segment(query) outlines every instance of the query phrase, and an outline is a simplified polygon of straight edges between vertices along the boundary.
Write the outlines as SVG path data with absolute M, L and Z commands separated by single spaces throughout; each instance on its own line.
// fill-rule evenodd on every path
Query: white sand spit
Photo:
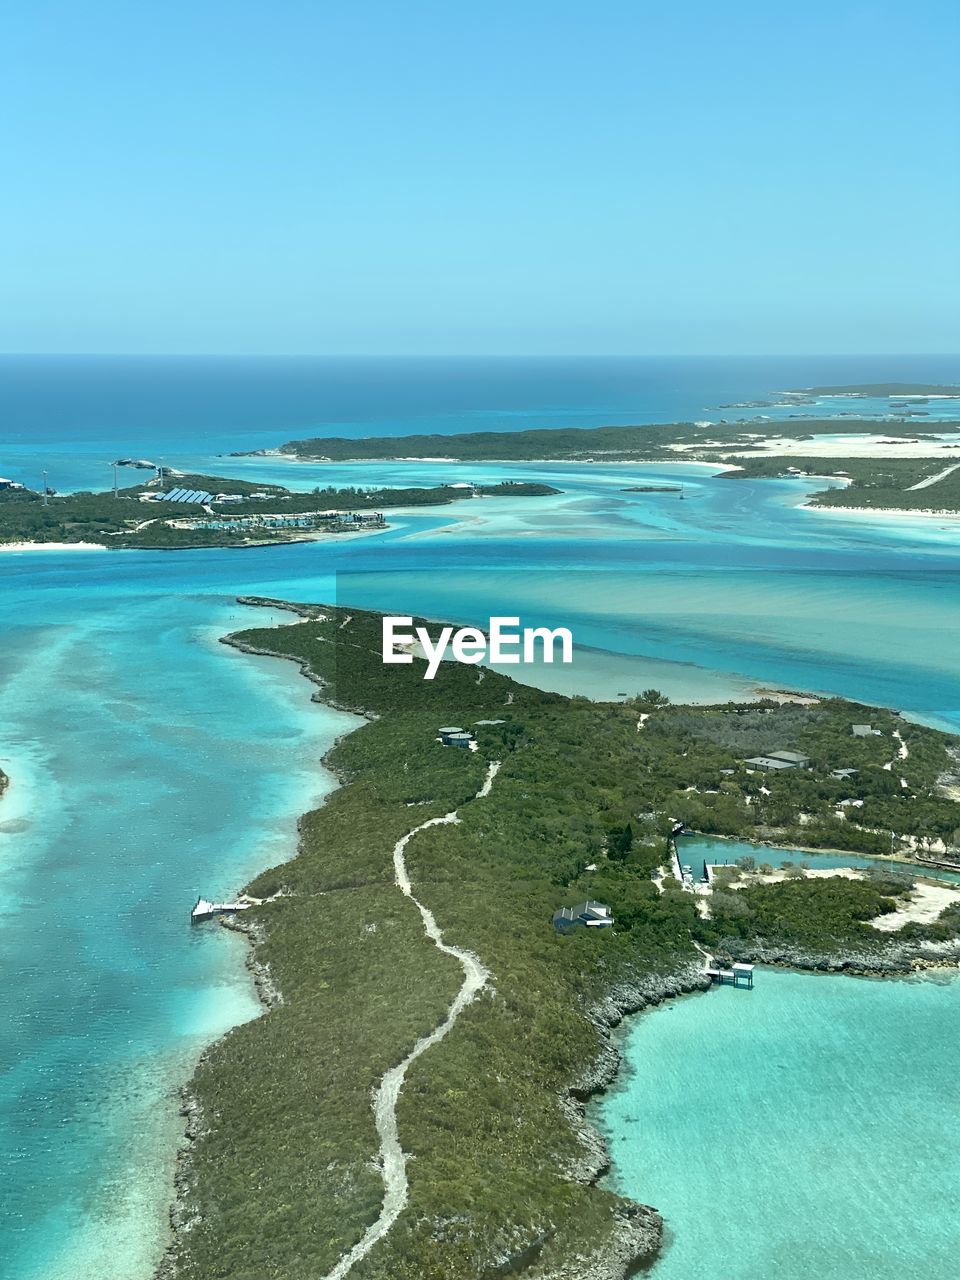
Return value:
M 102 544 L 87 542 L 40 542 L 18 541 L 0 543 L 0 552 L 43 551 L 69 551 L 102 550 L 108 549 Z

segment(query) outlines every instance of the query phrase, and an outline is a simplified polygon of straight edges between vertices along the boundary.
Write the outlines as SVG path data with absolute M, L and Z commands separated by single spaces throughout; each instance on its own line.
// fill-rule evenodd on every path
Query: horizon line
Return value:
M 459 352 L 449 353 L 427 352 L 265 352 L 243 351 L 234 352 L 126 351 L 36 351 L 2 350 L 0 359 L 94 359 L 301 360 L 604 360 L 711 359 L 729 360 L 826 359 L 830 360 L 912 358 L 960 359 L 960 351 L 855 351 L 833 352 L 811 351 L 745 352 L 530 352 L 516 353 L 494 352 Z

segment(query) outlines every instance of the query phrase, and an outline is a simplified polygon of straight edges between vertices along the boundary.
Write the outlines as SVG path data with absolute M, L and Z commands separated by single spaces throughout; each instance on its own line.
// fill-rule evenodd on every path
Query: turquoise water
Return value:
M 587 426 L 767 418 L 777 420 L 851 412 L 861 416 L 889 415 L 889 400 L 826 399 L 799 409 L 783 402 L 758 409 L 720 407 L 742 400 L 777 400 L 779 391 L 807 386 L 889 381 L 960 383 L 960 356 L 834 357 L 648 357 L 533 359 L 122 358 L 0 356 L 0 474 L 39 486 L 41 468 L 49 467 L 51 484 L 58 489 L 106 485 L 112 478 L 107 466 L 115 457 L 164 455 L 168 462 L 276 445 L 310 435 L 362 436 L 502 430 L 557 426 Z M 920 407 L 930 415 L 910 421 L 909 431 L 934 429 L 938 419 L 958 417 L 957 401 L 932 401 Z
M 0 1118 L 0 1255 L 4 1280 L 145 1280 L 164 1240 L 171 1160 L 181 1128 L 176 1092 L 200 1049 L 222 1030 L 257 1013 L 237 940 L 185 924 L 196 893 L 225 894 L 294 849 L 296 816 L 330 786 L 318 759 L 349 721 L 314 704 L 293 666 L 243 656 L 216 644 L 222 632 L 265 621 L 232 603 L 242 592 L 322 600 L 478 622 L 497 612 L 573 628 L 578 644 L 575 665 L 532 673 L 551 687 L 609 697 L 655 685 L 676 699 L 721 700 L 770 684 L 837 692 L 897 707 L 931 723 L 960 729 L 960 594 L 957 590 L 958 523 L 835 520 L 796 509 L 809 487 L 801 480 L 755 484 L 717 479 L 704 467 L 402 464 L 334 467 L 215 456 L 323 428 L 363 433 L 667 419 L 781 386 L 893 376 L 949 380 L 960 366 L 919 361 L 882 372 L 807 363 L 729 366 L 577 367 L 558 380 L 557 368 L 378 373 L 356 366 L 317 386 L 317 369 L 197 368 L 171 378 L 150 367 L 93 362 L 70 370 L 0 363 L 0 474 L 26 478 L 47 461 L 61 487 L 102 481 L 105 462 L 126 453 L 296 484 L 407 484 L 540 476 L 563 492 L 537 501 L 484 500 L 390 514 L 390 530 L 363 539 L 242 551 L 0 553 L 0 765 L 14 780 L 0 810 Z M 627 484 L 684 477 L 684 498 L 622 492 Z M 788 1019 L 803 1027 L 804 1003 Z
M 221 1032 L 258 1013 L 240 939 L 189 925 L 189 910 L 199 891 L 214 897 L 236 891 L 255 870 L 293 854 L 296 814 L 326 793 L 332 781 L 319 770 L 319 757 L 353 719 L 309 704 L 309 688 L 290 665 L 249 658 L 220 646 L 215 638 L 239 622 L 241 611 L 223 600 L 134 595 L 123 598 L 48 586 L 46 593 L 31 579 L 17 592 L 4 583 L 5 644 L 0 656 L 0 764 L 14 781 L 0 808 L 0 1115 L 3 1218 L 0 1237 L 3 1277 L 43 1280 L 104 1275 L 121 1278 L 147 1276 L 163 1244 L 172 1155 L 182 1128 L 175 1095 L 201 1049 Z
M 829 869 L 841 867 L 850 867 L 866 869 L 897 869 L 950 883 L 960 883 L 960 873 L 934 867 L 919 867 L 910 862 L 874 858 L 838 851 L 814 852 L 792 848 L 780 848 L 729 839 L 692 836 L 678 840 L 678 851 L 681 863 L 691 866 L 696 877 L 700 875 L 703 863 L 716 864 L 735 863 L 738 858 L 749 856 L 755 858 L 757 864 L 767 863 L 776 868 L 788 862 L 808 864 L 811 869 Z
M 618 1191 L 657 1206 L 665 1216 L 668 1244 L 651 1280 L 811 1280 L 919 1280 L 956 1275 L 960 1235 L 955 1199 L 960 1143 L 960 1109 L 956 1102 L 955 1072 L 960 980 L 879 981 L 758 969 L 753 992 L 724 988 L 670 1002 L 633 1020 L 625 1041 L 626 1071 L 594 1114 L 608 1138 L 616 1170 L 612 1183 Z

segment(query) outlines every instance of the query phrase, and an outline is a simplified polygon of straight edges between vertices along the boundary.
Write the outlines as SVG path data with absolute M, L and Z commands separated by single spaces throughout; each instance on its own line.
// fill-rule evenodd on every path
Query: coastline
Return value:
M 387 455 L 380 457 L 363 457 L 336 459 L 320 457 L 305 457 L 277 451 L 264 450 L 231 456 L 251 458 L 263 457 L 296 465 L 337 466 L 360 466 L 404 463 L 441 464 L 460 467 L 499 466 L 503 467 L 604 465 L 677 466 L 739 470 L 739 464 L 709 459 L 627 456 L 599 451 L 583 457 L 503 458 L 463 459 L 449 456 Z
M 154 1280 L 176 1280 L 180 1273 L 178 1246 L 197 1222 L 188 1200 L 195 1185 L 190 1150 L 210 1129 L 204 1108 L 193 1086 L 196 1077 L 220 1047 L 245 1024 L 238 1024 L 208 1043 L 199 1055 L 189 1079 L 179 1087 L 180 1115 L 184 1121 L 181 1139 L 170 1161 L 173 1196 L 168 1205 L 169 1241 L 152 1274 Z M 260 1005 L 260 1017 L 284 1004 L 284 996 L 261 952 L 264 936 L 262 924 L 239 915 L 221 916 L 217 922 L 219 927 L 240 936 L 246 944 L 244 963 Z M 243 654 L 295 662 L 300 675 L 316 687 L 311 695 L 310 702 L 326 703 L 338 710 L 365 718 L 363 712 L 324 698 L 321 693 L 324 683 L 309 668 L 308 664 L 271 649 L 246 643 L 232 632 L 218 636 L 218 642 Z M 281 610 L 296 615 L 291 621 L 317 619 L 323 616 L 322 609 L 269 597 L 239 596 L 236 603 L 245 606 Z M 344 774 L 329 762 L 329 756 L 344 738 L 361 726 L 357 725 L 336 737 L 318 763 L 336 780 L 336 785 L 322 798 L 321 807 L 344 785 Z M 298 815 L 296 821 L 297 839 L 289 860 L 294 860 L 300 852 L 304 820 L 313 809 Z
M 76 542 L 40 542 L 18 541 L 16 542 L 0 542 L 0 552 L 62 551 L 85 551 L 106 550 L 111 549 L 105 544 L 82 541 Z
M 960 512 L 953 510 L 887 508 L 822 504 L 805 502 L 797 505 L 797 509 L 837 516 L 844 516 L 848 515 L 905 520 L 917 519 L 923 521 L 937 520 L 939 521 L 960 522 Z
M 0 542 L 0 552 L 79 551 L 143 551 L 176 552 L 207 549 L 228 550 L 244 550 L 253 548 L 311 542 L 344 541 L 386 532 L 392 528 L 389 522 L 375 528 L 361 528 L 336 533 L 325 531 L 306 533 L 291 537 L 251 539 L 236 543 L 199 542 L 186 546 L 153 547 L 147 546 L 99 543 L 83 541 L 73 542 Z
M 570 1181 L 595 1187 L 611 1166 L 603 1134 L 586 1119 L 586 1103 L 614 1080 L 622 1060 L 612 1041 L 612 1031 L 631 1013 L 639 1012 L 674 996 L 703 989 L 709 984 L 692 961 L 669 973 L 618 980 L 585 1012 L 600 1036 L 601 1046 L 575 1079 L 557 1093 L 557 1102 L 579 1144 L 581 1154 L 562 1171 Z M 185 1121 L 182 1143 L 174 1158 L 173 1197 L 169 1212 L 171 1241 L 154 1273 L 154 1280 L 178 1280 L 181 1274 L 181 1247 L 199 1220 L 190 1200 L 197 1184 L 191 1151 L 209 1128 L 202 1103 L 193 1086 L 198 1072 L 239 1028 L 232 1028 L 204 1049 L 191 1080 L 182 1087 L 180 1113 Z M 577 1280 L 627 1280 L 641 1267 L 652 1265 L 662 1246 L 663 1219 L 654 1207 L 613 1195 L 613 1227 L 607 1247 L 591 1257 Z M 249 945 L 246 963 L 265 1014 L 285 1003 L 283 994 L 261 952 L 265 935 L 258 923 L 238 917 L 219 921 L 222 927 L 241 934 Z M 301 674 L 316 687 L 310 699 L 372 721 L 377 715 L 325 694 L 326 682 L 311 669 L 307 661 L 242 639 L 239 632 L 220 637 L 220 642 L 243 653 L 295 661 Z M 240 605 L 286 610 L 305 621 L 323 619 L 325 607 L 300 604 L 268 597 L 242 596 L 236 599 Z M 349 780 L 329 757 L 340 743 L 363 726 L 359 724 L 336 739 L 320 762 L 337 779 L 339 785 L 324 798 L 321 809 Z M 297 824 L 301 838 L 308 814 L 302 814 Z
M 557 1094 L 559 1105 L 579 1143 L 580 1154 L 561 1170 L 570 1181 L 594 1187 L 610 1169 L 610 1156 L 602 1134 L 588 1119 L 586 1109 L 591 1100 L 604 1092 L 617 1077 L 623 1058 L 612 1033 L 629 1017 L 670 998 L 707 989 L 710 985 L 699 960 L 683 960 L 667 971 L 615 976 L 600 996 L 589 1000 L 584 1011 L 598 1034 L 598 1045 L 577 1076 Z M 902 976 L 926 968 L 944 968 L 960 954 L 960 939 L 943 944 L 890 941 L 869 952 L 842 951 L 835 954 L 788 947 L 739 946 L 739 958 L 806 971 L 845 972 L 860 976 Z M 578 1273 L 586 1280 L 625 1280 L 641 1264 L 649 1264 L 661 1248 L 663 1225 L 658 1211 L 647 1204 L 619 1199 L 613 1210 L 615 1228 L 605 1251 Z M 196 1182 L 190 1150 L 206 1128 L 202 1105 L 189 1084 L 185 1087 L 183 1113 L 187 1121 L 186 1143 L 178 1154 L 174 1203 L 171 1211 L 172 1243 L 156 1273 L 157 1280 L 174 1280 L 179 1274 L 179 1247 L 198 1220 L 189 1202 Z M 301 673 L 316 686 L 311 699 L 375 720 L 376 714 L 338 700 L 305 658 L 244 640 L 241 632 L 222 637 L 220 641 L 243 652 L 295 661 Z M 244 920 L 226 925 L 244 934 L 249 944 L 248 964 L 265 1010 L 274 1009 L 284 998 L 261 954 L 265 936 L 257 924 Z M 297 604 L 266 597 L 238 597 L 238 604 L 286 610 L 303 620 L 323 620 L 326 606 Z M 325 755 L 323 763 L 342 784 L 350 780 Z M 205 1062 L 232 1033 L 228 1034 L 204 1052 Z M 358 725 L 342 736 L 346 739 L 363 726 Z M 297 824 L 302 833 L 308 814 Z M 323 800 L 328 805 L 335 791 Z

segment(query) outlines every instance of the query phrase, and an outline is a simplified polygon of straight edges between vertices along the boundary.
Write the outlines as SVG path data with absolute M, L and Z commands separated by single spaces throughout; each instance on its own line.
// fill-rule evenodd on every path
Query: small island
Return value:
M 544 496 L 560 492 L 546 484 L 507 481 L 494 485 L 453 484 L 426 488 L 316 488 L 310 493 L 292 491 L 282 486 L 166 470 L 143 484 L 102 492 L 42 493 L 8 481 L 0 482 L 0 546 L 67 546 L 177 550 L 201 547 L 248 547 L 355 535 L 387 528 L 383 509 L 441 505 L 470 498 L 498 497 L 517 498 Z M 150 463 L 122 463 L 146 469 Z
M 850 384 L 817 386 L 784 393 L 792 396 L 872 398 L 926 397 L 949 398 L 960 398 L 960 385 L 895 382 L 885 382 L 872 384 Z
M 793 439 L 838 434 L 875 435 L 885 418 L 848 416 L 825 418 L 796 414 L 781 420 L 742 418 L 735 422 L 680 422 L 631 426 L 578 428 L 572 427 L 360 438 L 320 437 L 289 441 L 278 448 L 239 452 L 235 456 L 278 456 L 313 462 L 416 461 L 472 462 L 487 461 L 630 461 L 722 460 L 727 453 L 771 446 L 787 432 Z M 938 432 L 960 432 L 960 412 L 957 420 L 936 423 Z M 960 388 L 952 390 L 960 399 Z
M 960 894 L 948 889 L 934 910 L 914 879 L 958 863 L 960 739 L 836 697 L 702 707 L 673 706 L 653 688 L 619 703 L 595 703 L 522 686 L 498 672 L 447 662 L 429 683 L 420 665 L 384 666 L 379 659 L 381 617 L 361 610 L 253 599 L 241 603 L 292 609 L 294 625 L 248 630 L 226 640 L 243 651 L 292 659 L 316 686 L 315 697 L 360 717 L 326 759 L 342 783 L 322 807 L 302 817 L 299 853 L 246 886 L 248 908 L 226 923 L 247 933 L 266 1013 L 232 1031 L 206 1053 L 187 1092 L 188 1142 L 178 1164 L 174 1241 L 159 1276 L 187 1280 L 249 1273 L 324 1276 L 351 1250 L 370 1280 L 482 1280 L 494 1275 L 559 1274 L 575 1257 L 578 1275 L 623 1278 L 654 1258 L 663 1235 L 659 1213 L 598 1186 L 608 1162 L 603 1142 L 585 1121 L 584 1102 L 613 1078 L 619 1058 L 609 1031 L 626 1013 L 710 984 L 712 959 L 749 966 L 754 960 L 879 975 L 956 962 L 960 949 Z M 880 869 L 855 875 L 749 866 L 721 869 L 699 890 L 678 865 L 676 838 L 682 829 L 802 848 L 844 849 L 876 857 Z
M 840 484 L 812 494 L 807 505 L 828 508 L 861 508 L 905 514 L 960 514 L 960 419 L 936 423 L 936 434 L 901 436 L 884 418 L 817 418 L 792 417 L 788 420 L 709 424 L 682 423 L 629 427 L 537 429 L 522 431 L 352 439 L 322 438 L 289 442 L 278 451 L 257 451 L 261 457 L 276 453 L 306 461 L 358 461 L 438 459 L 459 463 L 483 461 L 629 462 L 722 464 L 726 478 L 834 477 Z M 827 446 L 821 456 L 813 447 L 819 437 L 848 436 L 866 456 L 844 457 Z M 683 489 L 677 485 L 654 483 L 627 486 L 621 491 L 652 494 Z M 811 452 L 802 452 L 806 441 Z

